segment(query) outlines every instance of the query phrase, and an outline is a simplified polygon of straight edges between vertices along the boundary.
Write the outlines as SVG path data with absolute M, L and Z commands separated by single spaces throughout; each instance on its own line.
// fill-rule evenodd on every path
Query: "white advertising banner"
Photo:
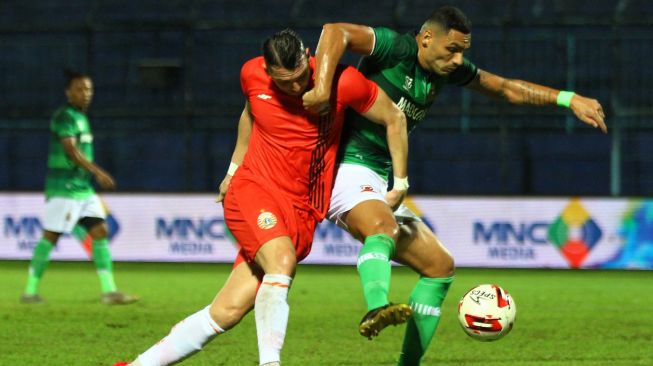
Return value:
M 458 267 L 538 267 L 563 268 L 653 268 L 653 202 L 621 199 L 572 198 L 453 198 L 413 197 L 406 202 L 436 233 L 453 255 Z M 115 261 L 157 261 L 232 262 L 238 250 L 225 229 L 222 206 L 214 202 L 214 195 L 207 194 L 161 195 L 157 194 L 105 194 L 103 198 L 109 210 L 110 247 Z M 0 259 L 29 259 L 33 248 L 40 238 L 44 200 L 42 194 L 20 193 L 0 193 L 0 216 L 2 228 L 0 235 Z M 360 244 L 334 225 L 325 221 L 317 228 L 312 251 L 303 263 L 355 265 Z M 71 236 L 63 236 L 52 254 L 54 260 L 83 260 L 89 258 L 79 241 Z

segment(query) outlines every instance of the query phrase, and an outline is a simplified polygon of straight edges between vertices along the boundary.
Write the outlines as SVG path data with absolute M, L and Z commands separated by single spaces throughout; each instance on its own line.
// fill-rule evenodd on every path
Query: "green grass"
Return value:
M 459 269 L 443 309 L 443 317 L 435 339 L 422 365 L 584 365 L 653 365 L 653 272 Z M 116 279 L 121 289 L 141 295 L 142 301 L 132 306 L 108 307 L 99 303 L 99 284 L 90 263 L 51 263 L 41 287 L 47 303 L 39 305 L 20 305 L 18 299 L 24 286 L 27 262 L 0 262 L 0 365 L 110 365 L 117 360 L 130 360 L 163 337 L 176 322 L 209 303 L 228 275 L 231 266 L 203 264 L 148 264 L 116 263 Z M 321 267 L 301 265 L 289 299 L 291 314 L 283 357 L 285 366 L 314 365 L 395 365 L 403 335 L 403 327 L 389 328 L 372 342 L 357 335 L 357 325 L 365 311 L 358 279 L 354 267 Z M 517 304 L 518 312 L 515 328 L 502 340 L 490 343 L 477 342 L 466 336 L 456 322 L 456 303 L 466 290 L 479 283 L 499 283 L 512 294 Z M 251 313 L 240 325 L 215 339 L 202 352 L 187 360 L 184 365 L 256 365 L 258 360 L 254 321 Z M 406 301 L 417 276 L 405 268 L 396 268 L 393 273 L 391 301 Z

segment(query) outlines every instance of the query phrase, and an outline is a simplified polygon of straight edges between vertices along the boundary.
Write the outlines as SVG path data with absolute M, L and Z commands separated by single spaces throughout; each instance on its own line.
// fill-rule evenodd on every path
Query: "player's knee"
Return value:
M 99 218 L 85 217 L 80 220 L 80 225 L 84 226 L 93 239 L 103 239 L 108 237 L 108 228 L 104 219 Z
M 45 239 L 54 246 L 56 246 L 57 243 L 59 238 L 61 235 L 62 234 L 53 232 L 45 230 L 44 230 L 43 234 L 43 238 Z
M 284 253 L 278 256 L 274 264 L 270 266 L 265 270 L 266 274 L 280 274 L 293 277 L 297 263 L 296 256 L 294 252 L 292 253 Z
M 382 217 L 375 217 L 370 221 L 367 232 L 365 237 L 380 234 L 384 234 L 389 236 L 396 242 L 399 236 L 399 227 L 394 219 L 390 219 Z
M 295 255 L 294 251 L 277 251 L 273 257 L 267 257 L 265 261 L 262 264 L 263 269 L 266 274 L 279 274 L 293 277 L 297 263 L 296 255 Z
M 209 314 L 215 323 L 216 322 L 222 329 L 227 330 L 237 325 L 249 310 L 242 307 L 234 304 L 224 305 L 212 304 L 209 309 Z

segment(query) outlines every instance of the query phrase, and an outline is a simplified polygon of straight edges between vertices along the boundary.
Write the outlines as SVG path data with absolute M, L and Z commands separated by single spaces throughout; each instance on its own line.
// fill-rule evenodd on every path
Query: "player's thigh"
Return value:
M 262 245 L 256 254 L 255 258 L 255 262 L 262 268 L 265 273 L 272 274 L 281 274 L 293 277 L 295 273 L 296 263 L 297 265 L 296 249 L 290 237 L 286 236 L 282 236 L 271 239 Z
M 245 262 L 241 262 L 232 271 L 229 277 L 214 299 L 210 307 L 210 314 L 219 326 L 226 330 L 234 326 L 253 308 L 256 295 L 262 275 L 261 270 L 256 265 Z
M 44 230 L 56 233 L 69 233 L 80 218 L 83 202 L 75 199 L 60 197 L 51 197 L 46 201 L 43 224 L 43 228 Z
M 361 203 L 366 201 L 375 200 L 385 204 L 385 196 L 387 189 L 387 182 L 381 177 L 369 168 L 359 165 L 343 163 L 339 165 L 336 178 L 332 192 L 329 209 L 327 215 L 328 219 L 344 229 L 349 230 L 345 222 L 347 214 L 354 208 Z
M 453 258 L 450 253 L 437 237 L 423 222 L 415 221 L 400 225 L 400 231 L 399 238 L 396 245 L 396 251 L 393 260 L 408 266 L 412 268 L 422 276 L 434 278 L 449 277 L 453 275 L 454 269 L 454 265 Z

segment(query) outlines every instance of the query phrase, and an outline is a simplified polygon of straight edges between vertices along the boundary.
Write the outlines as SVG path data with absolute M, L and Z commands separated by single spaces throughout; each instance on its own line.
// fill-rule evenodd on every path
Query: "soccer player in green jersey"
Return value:
M 389 304 L 390 258 L 415 270 L 421 276 L 408 301 L 414 313 L 408 322 L 399 365 L 418 365 L 434 334 L 440 319 L 440 307 L 453 280 L 454 264 L 452 256 L 428 227 L 405 206 L 389 207 L 386 203 L 389 160 L 383 132 L 355 113 L 350 113 L 341 145 L 342 158 L 332 196 L 329 217 L 363 243 L 358 259 L 358 267 L 368 311 L 358 327 L 362 335 L 371 338 L 388 325 L 404 322 L 405 305 Z M 406 114 L 409 132 L 423 119 L 438 94 L 445 85 L 459 85 L 516 104 L 557 105 L 569 108 L 583 122 L 607 132 L 603 109 L 597 101 L 568 91 L 562 91 L 524 81 L 504 78 L 478 68 L 462 55 L 471 45 L 471 23 L 459 9 L 446 5 L 434 12 L 425 22 L 417 33 L 400 34 L 390 29 L 342 23 L 324 25 L 318 46 L 315 88 L 303 95 L 304 105 L 310 111 L 321 113 L 327 112 L 334 69 L 346 49 L 364 55 L 360 68 L 364 75 L 377 83 Z M 409 186 L 407 180 L 394 179 L 394 189 L 389 193 L 396 194 Z
M 139 298 L 117 291 L 113 276 L 111 255 L 108 246 L 108 229 L 105 222 L 106 212 L 91 183 L 91 176 L 94 176 L 99 185 L 104 189 L 115 189 L 115 182 L 109 174 L 93 162 L 93 137 L 86 111 L 91 102 L 93 94 L 93 84 L 89 76 L 66 70 L 67 82 L 65 88 L 68 104 L 58 109 L 54 114 L 50 124 L 51 136 L 47 166 L 47 172 L 45 189 L 46 201 L 42 238 L 35 247 L 29 269 L 27 285 L 24 293 L 21 297 L 22 303 L 39 303 L 44 300 L 38 293 L 39 283 L 48 264 L 51 251 L 63 233 L 69 233 L 79 222 L 92 238 L 92 256 L 100 281 L 102 294 L 100 299 L 102 303 L 110 305 L 134 303 Z

